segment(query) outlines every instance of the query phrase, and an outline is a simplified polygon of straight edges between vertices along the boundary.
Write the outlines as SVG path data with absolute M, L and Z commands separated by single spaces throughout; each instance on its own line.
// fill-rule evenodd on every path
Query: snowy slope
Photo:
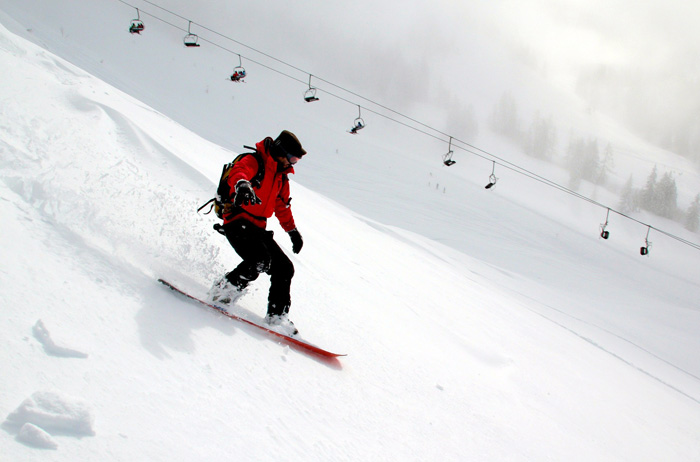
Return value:
M 616 233 L 630 240 L 629 250 L 596 240 L 597 213 L 564 200 L 541 210 L 521 206 L 525 199 L 482 193 L 483 186 L 440 171 L 433 177 L 411 162 L 397 163 L 386 141 L 348 161 L 348 183 L 334 185 L 337 201 L 348 191 L 368 201 L 366 215 L 353 212 L 301 185 L 329 168 L 309 159 L 293 184 L 295 216 L 307 243 L 295 262 L 293 319 L 306 338 L 332 350 L 350 353 L 336 366 L 297 353 L 228 320 L 174 297 L 154 281 L 163 276 L 202 294 L 212 279 L 237 261 L 224 240 L 211 231 L 212 220 L 192 211 L 212 194 L 212 181 L 231 152 L 204 140 L 144 104 L 2 29 L 0 126 L 2 232 L 0 278 L 4 315 L 0 327 L 7 346 L 0 355 L 4 378 L 0 406 L 2 451 L 7 460 L 274 460 L 425 460 L 440 457 L 447 460 L 693 460 L 699 457 L 698 285 L 695 254 L 658 242 L 650 259 L 635 257 L 637 230 L 621 227 Z M 263 277 L 241 306 L 255 316 L 263 315 L 266 283 Z M 40 419 L 19 404 L 32 396 L 55 412 Z M 573 225 L 583 216 L 595 223 L 589 237 Z M 502 178 L 532 195 L 547 194 L 519 183 L 518 178 Z M 22 419 L 33 421 L 47 434 L 21 430 Z M 282 246 L 290 247 L 282 230 L 274 226 Z M 269 129 L 268 121 L 257 120 L 261 133 Z M 56 451 L 36 449 L 54 443 Z

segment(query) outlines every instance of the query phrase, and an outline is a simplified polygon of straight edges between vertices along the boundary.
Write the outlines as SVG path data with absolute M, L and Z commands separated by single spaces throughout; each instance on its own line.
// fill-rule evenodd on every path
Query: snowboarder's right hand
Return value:
M 252 186 L 250 182 L 245 180 L 240 180 L 236 185 L 235 189 L 234 204 L 236 206 L 255 204 L 259 204 L 262 202 L 255 194 Z

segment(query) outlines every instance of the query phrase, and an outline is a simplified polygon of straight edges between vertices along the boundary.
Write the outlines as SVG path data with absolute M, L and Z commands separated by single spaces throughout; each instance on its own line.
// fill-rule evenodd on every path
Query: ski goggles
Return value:
M 292 155 L 286 150 L 281 142 L 277 141 L 276 143 L 275 141 L 275 146 L 279 151 L 287 160 L 290 164 L 290 165 L 294 165 L 299 161 L 300 157 Z

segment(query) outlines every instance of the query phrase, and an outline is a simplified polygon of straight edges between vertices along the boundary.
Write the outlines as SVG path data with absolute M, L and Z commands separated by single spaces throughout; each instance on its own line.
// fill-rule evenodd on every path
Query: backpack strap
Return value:
M 254 156 L 258 164 L 258 169 L 256 173 L 252 179 L 251 178 L 251 183 L 254 188 L 259 188 L 264 178 L 265 174 L 265 167 L 263 159 L 261 153 L 254 147 L 244 145 L 244 148 L 252 150 L 252 152 L 243 154 L 250 154 Z
M 216 198 L 212 198 L 204 204 L 197 209 L 197 213 L 198 213 L 208 205 L 210 205 L 210 207 L 208 211 L 204 213 L 205 215 L 211 213 L 211 212 L 213 209 L 215 204 Z

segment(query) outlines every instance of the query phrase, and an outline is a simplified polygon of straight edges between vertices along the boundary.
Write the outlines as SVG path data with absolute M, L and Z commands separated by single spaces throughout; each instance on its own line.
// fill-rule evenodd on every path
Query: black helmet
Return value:
M 300 158 L 306 154 L 306 153 L 298 139 L 293 133 L 287 130 L 283 130 L 275 140 L 274 139 L 273 145 L 276 151 L 277 157 L 291 156 Z

